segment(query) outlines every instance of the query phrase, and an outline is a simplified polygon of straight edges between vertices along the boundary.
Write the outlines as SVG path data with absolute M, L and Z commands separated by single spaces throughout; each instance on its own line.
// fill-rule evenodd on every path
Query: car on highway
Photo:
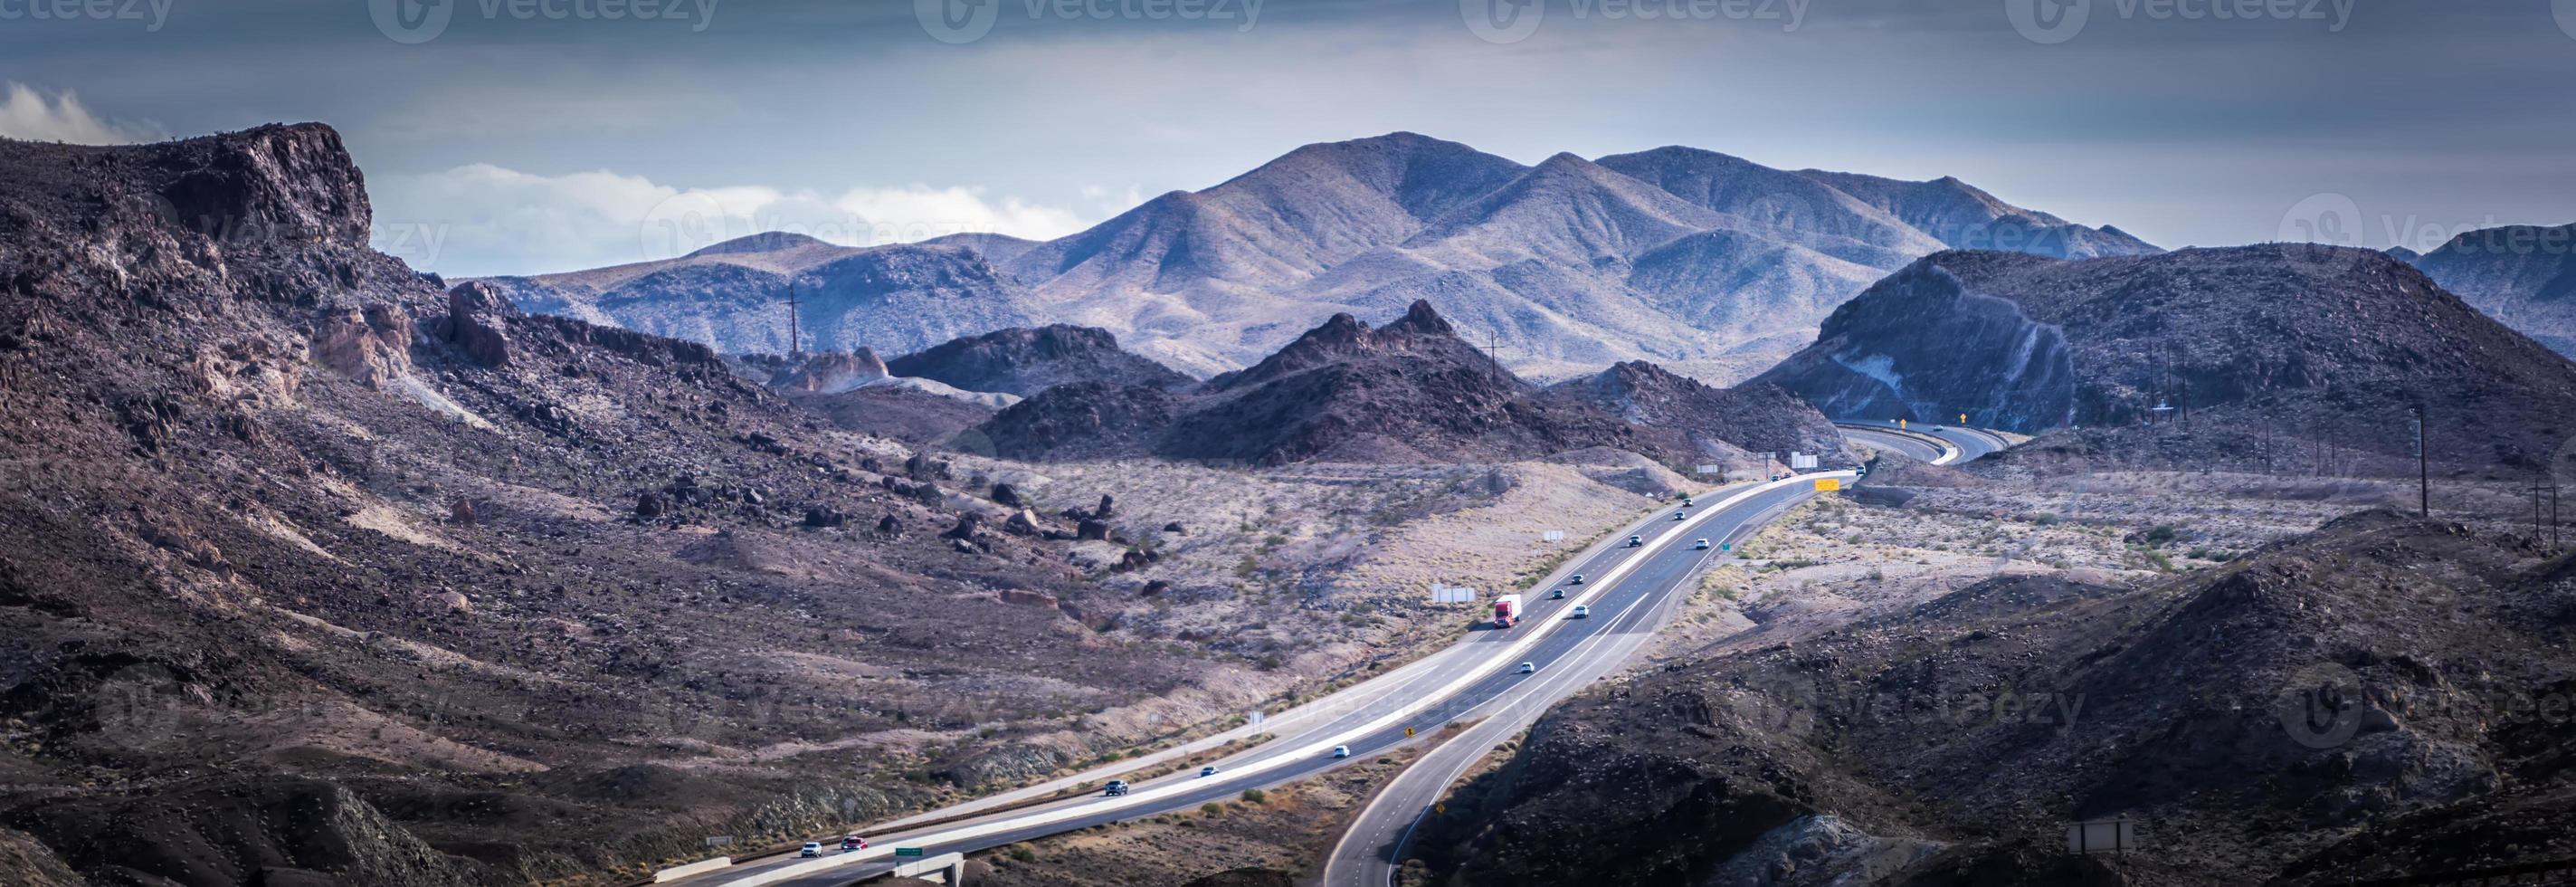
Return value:
M 1350 748 L 1346 745 L 1336 745 L 1332 752 L 1332 757 L 1336 759 L 1343 759 L 1351 756 Z
M 1642 547 L 1642 537 L 1638 535 L 1631 535 L 1628 539 L 1627 543 L 1628 547 Z
M 1130 793 L 1130 787 L 1128 782 L 1124 780 L 1111 780 L 1105 785 L 1104 796 L 1124 796 Z
M 818 857 L 822 855 L 822 846 L 820 842 L 805 842 L 800 849 L 799 857 Z
M 1682 507 L 1692 507 L 1694 504 L 1694 500 L 1690 497 L 1685 497 L 1682 502 Z
M 1709 540 L 1705 538 L 1695 539 L 1694 550 L 1705 550 L 1711 547 Z
M 1213 776 L 1219 774 L 1219 767 L 1212 765 L 1202 767 L 1198 775 L 1203 778 Z
M 844 852 L 866 849 L 869 843 L 861 836 L 853 834 L 845 837 L 841 843 L 839 849 Z
M 1676 521 L 1684 521 L 1688 519 L 1688 514 L 1681 512 L 1676 512 L 1673 519 Z
M 1578 585 L 1582 584 L 1584 580 L 1583 574 L 1577 573 L 1571 576 L 1568 584 Z
M 1528 662 L 1524 662 L 1519 665 L 1517 672 L 1520 674 L 1529 674 L 1534 673 L 1535 669 L 1534 663 Z
M 1551 595 L 1551 599 L 1564 599 L 1566 595 L 1564 589 L 1561 588 L 1553 590 Z
M 1590 610 L 1588 605 L 1575 605 L 1572 610 L 1569 618 L 1588 618 Z

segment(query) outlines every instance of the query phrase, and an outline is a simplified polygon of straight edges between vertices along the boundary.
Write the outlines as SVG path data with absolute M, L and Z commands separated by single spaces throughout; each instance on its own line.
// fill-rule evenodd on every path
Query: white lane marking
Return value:
M 1026 816 L 971 825 L 906 840 L 918 844 L 955 842 L 1107 812 L 1117 807 L 1134 806 L 1190 791 L 1191 783 L 1181 782 L 1134 792 L 1119 799 L 1102 799 L 1036 811 Z M 1763 493 L 1821 479 L 1851 477 L 1853 472 L 1841 471 L 1796 476 L 1751 487 L 1688 518 L 1638 556 L 1617 564 L 1567 605 L 1588 604 L 1686 532 Z M 1472 662 L 1464 674 L 1436 690 L 1356 728 L 1344 731 L 1342 736 L 1362 736 L 1396 724 L 1488 676 Z M 894 845 L 886 843 L 851 853 L 822 858 L 723 883 L 727 887 L 756 887 L 794 876 L 890 855 Z M 1558 628 L 1563 620 L 1546 620 L 1484 661 L 1486 665 L 1508 662 Z M 1235 775 L 1276 769 L 1302 757 L 1329 749 L 1334 743 L 1330 738 L 1278 756 L 1241 765 Z
M 1804 498 L 1791 498 L 1737 520 L 1736 525 L 1718 538 L 1730 537 L 1750 527 L 1767 524 L 1778 515 L 1804 501 Z M 1354 824 L 1368 821 L 1382 805 L 1397 802 L 1401 794 L 1398 790 L 1405 776 L 1427 771 L 1408 768 L 1357 815 Z M 1439 782 L 1429 784 L 1426 798 L 1433 797 L 1454 783 L 1486 755 L 1480 752 L 1474 753 L 1460 751 L 1466 757 Z M 1344 836 L 1328 854 L 1323 885 L 1329 887 L 1334 883 L 1332 867 L 1335 862 L 1348 857 L 1344 850 L 1358 831 L 1345 831 Z M 1406 845 L 1429 811 L 1428 802 L 1407 802 L 1416 804 L 1417 810 L 1392 848 L 1398 852 Z M 1441 752 L 1454 748 L 1465 750 L 1480 748 L 1489 743 L 1480 737 L 1472 741 L 1462 736 L 1447 745 L 1443 745 L 1424 760 L 1416 763 L 1417 767 L 1428 763 Z M 1371 856 L 1361 862 L 1363 880 L 1368 866 L 1385 864 L 1391 882 L 1397 868 L 1390 860 L 1381 860 Z M 1610 635 L 1609 631 L 1587 637 L 1563 658 L 1572 658 L 1584 645 Z M 1635 611 L 1637 604 L 1644 603 L 1655 595 L 1640 595 L 1638 600 L 1620 611 L 1614 620 Z M 1685 576 L 1694 573 L 1717 553 L 1712 551 L 1707 555 L 1703 555 L 1690 571 L 1686 571 Z M 1478 727 L 1479 735 L 1489 732 L 1498 721 L 1490 720 Z M 1644 638 L 1638 637 L 1621 659 L 1643 646 Z M 1728 500 L 1719 507 L 1721 511 L 1744 498 L 1740 496 Z M 1570 666 L 1569 669 L 1559 669 L 1558 674 L 1575 674 L 1581 666 Z M 1393 832 L 1391 824 L 1377 833 L 1383 835 Z M 1792 484 L 1778 484 L 1770 488 L 1786 487 Z M 1671 595 L 1663 595 L 1663 602 L 1669 602 Z M 1849 475 L 1849 472 L 1835 472 L 1836 475 Z M 1751 492 L 1763 492 L 1761 488 Z M 1678 581 L 1673 587 L 1679 587 Z

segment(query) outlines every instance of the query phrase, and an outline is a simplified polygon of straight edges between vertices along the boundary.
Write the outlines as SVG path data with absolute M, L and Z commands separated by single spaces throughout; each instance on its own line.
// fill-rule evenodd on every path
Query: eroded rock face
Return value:
M 1059 384 L 1084 382 L 1172 389 L 1189 384 L 1191 379 L 1152 361 L 1120 349 L 1113 334 L 1103 329 L 1058 324 L 1034 328 L 1013 328 L 958 339 L 894 360 L 888 366 L 896 374 L 932 379 L 966 390 L 1000 392 L 1029 396 Z
M 803 362 L 781 369 L 769 382 L 772 388 L 811 393 L 835 393 L 847 391 L 867 383 L 888 378 L 890 374 L 886 364 L 872 348 L 860 347 L 852 351 L 831 351 L 808 355 Z
M 410 371 L 412 364 L 408 353 L 413 335 L 413 322 L 399 307 L 376 304 L 362 309 L 351 308 L 326 312 L 315 320 L 312 352 L 316 360 L 331 369 L 372 388 Z

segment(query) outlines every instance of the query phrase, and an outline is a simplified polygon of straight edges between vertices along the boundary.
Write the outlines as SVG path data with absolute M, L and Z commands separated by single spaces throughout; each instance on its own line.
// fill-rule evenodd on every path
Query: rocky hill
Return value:
M 2534 466 L 2574 431 L 2565 420 L 2576 407 L 2576 366 L 2495 322 L 2414 269 L 2378 252 L 2318 247 L 2267 245 L 2073 261 L 2016 253 L 1960 250 L 1927 257 L 1876 284 L 1827 318 L 1818 341 L 1757 379 L 1791 389 L 1834 416 L 1954 421 L 2027 433 L 2078 426 L 2136 440 L 2102 443 L 2111 452 L 2176 445 L 2164 435 L 2191 435 L 2176 458 L 2252 461 L 2299 439 L 2394 459 L 2412 451 L 2412 404 L 2428 405 L 2435 458 L 2466 466 Z M 2139 427 L 2161 402 L 2172 422 L 2151 437 Z
M 1057 324 L 1035 328 L 1013 328 L 956 339 L 894 360 L 886 366 L 893 374 L 935 380 L 966 390 L 1030 396 L 1058 384 L 1081 381 L 1168 388 L 1184 387 L 1195 381 L 1161 365 L 1120 349 L 1114 335 L 1102 329 Z
M 1580 403 L 1611 413 L 1640 428 L 1680 436 L 1684 445 L 1671 448 L 1715 454 L 1731 450 L 1750 453 L 1809 453 L 1823 456 L 1827 464 L 1849 463 L 1856 457 L 1827 417 L 1787 390 L 1765 384 L 1720 390 L 1640 360 L 1618 364 L 1596 375 L 1548 386 L 1539 397 Z
M 1069 614 L 1134 596 L 1065 566 L 1073 529 L 960 493 L 974 481 L 902 446 L 837 430 L 699 344 L 521 310 L 499 286 L 440 286 L 366 246 L 371 221 L 363 177 L 329 127 L 298 124 L 130 148 L 1 142 L 0 146 L 0 474 L 0 873 L 0 883 L 43 883 L 71 870 L 100 884 L 468 884 L 549 882 L 698 853 L 710 832 L 757 840 L 915 809 L 945 792 L 1050 769 L 1103 743 L 1141 742 L 1144 716 L 1067 731 L 1068 705 L 1110 717 L 1210 672 L 1205 662 L 1103 634 Z M 875 369 L 854 355 L 789 377 L 824 391 Z
M 503 282 L 523 305 L 707 341 L 722 350 L 785 351 L 781 296 L 791 278 L 820 297 L 818 319 L 816 347 L 910 351 L 946 338 L 904 319 L 903 310 L 938 305 L 952 334 L 979 334 L 1029 320 L 1105 328 L 1141 355 L 1202 378 L 1249 366 L 1336 313 L 1386 317 L 1427 298 L 1524 376 L 1568 379 L 1623 360 L 1652 359 L 1695 375 L 1735 379 L 1792 350 L 1827 312 L 1890 271 L 1944 246 L 1975 246 L 2080 256 L 2154 252 L 2154 247 L 2110 228 L 2094 229 L 2007 204 L 1958 181 L 1902 182 L 1852 174 L 1780 171 L 1716 153 L 1679 147 L 1587 160 L 1564 153 L 1530 167 L 1455 142 L 1404 133 L 1305 146 L 1207 190 L 1168 192 L 1087 230 L 1040 244 L 994 235 L 957 235 L 872 253 L 904 270 L 871 275 L 868 286 L 831 284 L 822 267 L 860 254 L 785 235 L 718 245 L 686 259 Z
M 2576 857 L 2576 745 L 2552 701 L 2576 691 L 2576 663 L 2564 646 L 2576 608 L 2576 572 L 2522 544 L 2378 511 L 2347 518 L 2217 569 L 2131 590 L 2036 577 L 1995 578 L 1913 609 L 1798 642 L 1675 665 L 1580 695 L 1543 719 L 1503 769 L 1470 785 L 1426 828 L 1421 846 L 1452 883 L 1903 884 L 2327 884 Z M 2118 817 L 2133 820 L 2145 848 L 2117 864 L 2063 852 L 2069 823 Z
M 1542 390 L 1513 375 L 1468 341 L 1426 302 L 1416 302 L 1403 315 L 1374 329 L 1349 315 L 1336 315 L 1255 365 L 1188 389 L 1094 381 L 1057 386 L 1004 411 L 976 431 L 998 454 L 1029 459 L 1075 459 L 1141 455 L 1266 465 L 1300 461 L 1417 462 L 1531 458 L 1593 447 L 1624 448 L 1677 466 L 1718 462 L 1751 465 L 1746 448 L 1842 452 L 1841 440 L 1823 416 L 1783 391 L 1719 391 L 1648 364 L 1623 365 L 1599 377 Z
M 2509 226 L 2462 234 L 2437 249 L 2417 257 L 2399 257 L 2415 265 L 2443 287 L 2495 319 L 2566 356 L 2576 359 L 2576 224 L 2555 227 Z

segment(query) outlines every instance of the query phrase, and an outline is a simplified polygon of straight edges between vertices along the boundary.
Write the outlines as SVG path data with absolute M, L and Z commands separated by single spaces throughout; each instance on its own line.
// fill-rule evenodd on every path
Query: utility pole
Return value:
M 2425 408 L 2419 404 L 2410 408 L 2415 420 L 2415 441 L 2419 464 L 2419 516 L 2429 518 L 2429 487 L 2428 444 L 2425 428 Z
M 788 356 L 792 358 L 801 355 L 801 337 L 799 329 L 798 312 L 799 301 L 796 297 L 795 286 L 791 280 L 788 286 L 786 301 L 790 318 L 790 330 Z

